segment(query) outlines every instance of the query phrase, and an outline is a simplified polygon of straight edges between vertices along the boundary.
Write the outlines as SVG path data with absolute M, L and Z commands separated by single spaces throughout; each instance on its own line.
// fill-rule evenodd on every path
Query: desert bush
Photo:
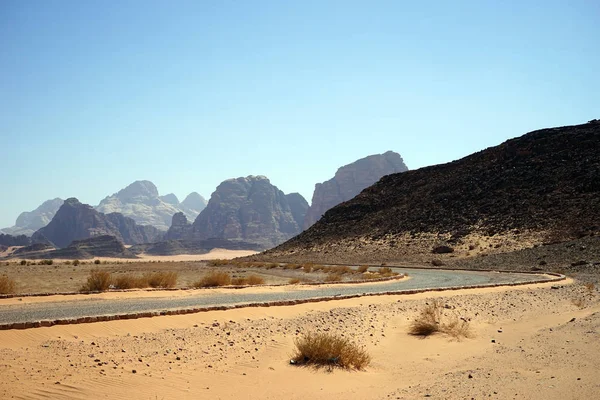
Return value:
M 75 260 L 74 259 L 72 263 L 74 266 L 78 266 L 80 263 L 80 261 L 76 259 Z
M 444 308 L 440 300 L 434 299 L 431 303 L 427 303 L 417 318 L 410 324 L 409 333 L 416 336 L 428 336 L 438 332 L 447 334 L 456 338 L 467 338 L 472 336 L 469 322 L 467 320 L 460 318 L 456 315 L 449 316 L 445 316 L 443 312 Z
M 25 266 L 27 263 L 27 261 L 25 260 L 21 260 L 20 263 L 21 266 Z
M 94 259 L 94 264 L 97 265 L 98 265 L 102 262 L 98 259 L 96 259 L 95 261 Z
M 313 266 L 310 264 L 304 264 L 302 267 L 302 268 L 305 273 L 309 273 L 312 272 Z
M 289 284 L 298 284 L 302 281 L 301 280 L 297 278 L 293 278 L 288 281 Z
M 342 276 L 340 274 L 336 273 L 329 273 L 325 278 L 325 282 L 338 282 L 342 280 Z
M 594 292 L 595 286 L 595 284 L 590 282 L 584 284 L 585 287 L 590 294 Z
M 228 265 L 230 262 L 229 260 L 219 259 L 214 259 L 216 260 L 211 260 L 207 262 L 209 266 L 215 267 L 220 266 Z
M 39 262 L 39 265 L 53 265 L 53 260 L 51 259 L 44 259 Z
M 177 282 L 178 276 L 177 272 L 171 271 L 173 272 L 159 272 L 147 273 L 143 275 L 143 279 L 147 282 L 148 286 L 154 288 L 171 288 L 175 287 Z
M 265 268 L 270 269 L 276 268 L 279 267 L 279 264 L 275 263 L 270 263 L 266 265 Z
M 14 280 L 6 276 L 2 275 L 1 277 L 0 275 L 0 294 L 11 294 L 15 292 L 16 288 L 16 284 Z
M 251 276 L 245 277 L 234 278 L 231 280 L 231 284 L 236 286 L 255 285 L 264 284 L 265 282 L 263 278 L 259 276 L 255 275 L 249 275 Z
M 581 309 L 586 307 L 587 303 L 586 299 L 582 297 L 577 297 L 579 298 L 574 298 L 571 300 L 572 304 Z
M 364 273 L 368 271 L 369 267 L 370 266 L 364 265 L 357 267 L 357 272 L 362 273 Z
M 265 283 L 265 280 L 261 277 L 257 275 L 249 275 L 246 279 L 248 285 L 260 285 Z
M 332 266 L 330 270 L 331 272 L 339 274 L 344 274 L 352 272 L 352 269 L 348 266 Z
M 112 283 L 113 286 L 118 289 L 126 289 L 141 288 L 145 288 L 149 286 L 148 281 L 144 277 L 136 276 L 132 274 L 123 274 L 113 278 Z
M 80 291 L 85 292 L 101 291 L 105 291 L 109 289 L 112 280 L 110 273 L 106 271 L 96 270 L 92 270 L 88 278 L 86 283 L 81 287 Z
M 226 286 L 231 284 L 231 277 L 228 273 L 222 272 L 211 272 L 192 285 L 195 287 L 211 287 Z
M 343 337 L 337 336 L 330 333 L 309 333 L 295 340 L 296 351 L 292 357 L 292 363 L 299 365 L 309 365 L 317 367 L 326 367 L 330 368 L 335 367 L 360 370 L 365 368 L 370 362 L 370 357 L 367 351 L 363 348 Z
M 445 265 L 444 262 L 438 259 L 433 259 L 431 262 L 432 265 L 435 266 L 443 266 Z

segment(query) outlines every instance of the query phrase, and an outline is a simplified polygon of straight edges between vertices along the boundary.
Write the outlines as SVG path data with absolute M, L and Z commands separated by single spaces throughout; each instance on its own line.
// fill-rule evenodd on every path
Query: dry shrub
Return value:
M 247 277 L 244 277 L 234 278 L 231 280 L 231 284 L 237 286 L 253 285 L 257 285 L 264 284 L 265 282 L 263 278 L 259 276 L 255 275 L 251 275 Z
M 265 280 L 261 277 L 257 275 L 249 275 L 246 279 L 248 285 L 260 285 L 265 283 Z
M 438 299 L 434 299 L 431 303 L 427 303 L 425 307 L 421 311 L 420 315 L 412 322 L 409 329 L 409 333 L 416 336 L 428 336 L 438 332 L 447 334 L 458 339 L 463 337 L 468 338 L 472 336 L 469 322 L 467 320 L 460 318 L 456 315 L 448 316 L 444 315 L 442 302 Z
M 590 282 L 589 283 L 585 283 L 584 285 L 588 292 L 591 294 L 593 293 L 595 288 L 595 284 Z
M 572 304 L 581 309 L 585 308 L 587 304 L 587 302 L 585 298 L 581 297 L 579 298 L 575 298 L 571 300 Z
M 156 288 L 171 288 L 175 287 L 177 282 L 178 276 L 177 272 L 171 271 L 173 272 L 158 272 L 148 273 L 144 274 L 142 279 L 146 281 L 149 287 Z
M 302 268 L 305 273 L 309 273 L 312 272 L 313 266 L 310 264 L 304 264 L 302 267 Z
M 230 265 L 230 260 L 219 259 L 215 259 L 207 262 L 209 266 L 215 267 L 220 266 Z
M 88 278 L 86 283 L 81 287 L 80 291 L 85 292 L 104 291 L 108 290 L 110 286 L 112 281 L 110 273 L 106 271 L 96 270 L 92 270 Z
M 435 266 L 444 266 L 445 264 L 444 262 L 438 259 L 433 259 L 431 262 L 432 265 Z
M 352 269 L 348 266 L 332 266 L 330 270 L 332 272 L 339 274 L 344 274 L 352 272 Z
M 359 266 L 357 270 L 360 273 L 364 273 L 368 271 L 369 267 L 370 266 L 364 265 L 360 266 Z
M 313 265 L 313 270 L 314 272 L 323 271 L 326 267 L 324 265 L 316 264 L 318 265 Z
M 136 276 L 132 274 L 123 274 L 113 278 L 112 283 L 115 288 L 120 289 L 144 288 L 149 286 L 147 281 L 142 277 Z
M 195 287 L 211 287 L 226 286 L 231 284 L 231 277 L 228 273 L 222 272 L 211 272 L 192 285 Z
M 279 267 L 279 264 L 275 263 L 270 263 L 266 265 L 266 269 L 273 269 Z
M 299 365 L 310 365 L 316 367 L 326 367 L 331 368 L 336 367 L 360 370 L 365 368 L 370 362 L 370 357 L 365 349 L 350 341 L 346 338 L 336 336 L 330 333 L 309 333 L 295 340 L 296 351 L 292 358 L 293 363 Z
M 297 278 L 293 278 L 288 281 L 289 284 L 298 284 L 302 281 L 301 280 Z
M 340 274 L 334 273 L 329 273 L 325 278 L 325 282 L 338 282 L 342 280 L 342 276 Z
M 16 288 L 16 284 L 14 280 L 6 276 L 0 276 L 0 294 L 11 294 L 15 292 Z

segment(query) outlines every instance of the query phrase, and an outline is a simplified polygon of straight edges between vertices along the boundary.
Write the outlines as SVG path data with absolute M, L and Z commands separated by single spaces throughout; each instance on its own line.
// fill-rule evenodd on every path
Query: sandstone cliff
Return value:
M 245 178 L 230 179 L 221 183 L 212 195 L 207 206 L 199 215 L 193 223 L 191 232 L 186 239 L 203 240 L 211 238 L 220 238 L 246 241 L 260 244 L 265 248 L 274 246 L 301 232 L 300 226 L 294 217 L 294 213 L 286 195 L 275 186 L 264 176 L 249 176 Z M 301 214 L 301 207 L 296 207 L 296 203 L 302 203 L 296 196 L 291 199 L 297 214 Z
M 303 224 L 304 229 L 308 228 L 321 218 L 324 213 L 331 208 L 345 201 L 352 199 L 364 189 L 370 186 L 376 182 L 382 177 L 393 173 L 404 172 L 408 170 L 401 157 L 398 153 L 389 151 L 383 154 L 371 155 L 339 168 L 334 177 L 326 182 L 316 184 L 311 205 L 306 214 Z

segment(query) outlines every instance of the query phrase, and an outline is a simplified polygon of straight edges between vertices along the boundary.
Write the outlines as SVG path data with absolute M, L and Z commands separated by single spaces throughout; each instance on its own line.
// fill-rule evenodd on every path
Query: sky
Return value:
M 47 199 L 75 197 L 92 206 L 136 180 L 154 181 L 162 195 L 173 192 L 181 199 L 194 190 L 207 198 L 224 179 L 250 175 L 265 175 L 285 193 L 299 192 L 310 202 L 315 183 L 330 179 L 339 167 L 371 154 L 392 150 L 401 154 L 410 170 L 451 161 L 536 129 L 582 123 L 600 116 L 600 1 L 542 1 L 401 1 L 267 0 L 117 1 L 1 0 L 0 13 L 0 228 L 12 226 L 20 212 L 32 210 Z

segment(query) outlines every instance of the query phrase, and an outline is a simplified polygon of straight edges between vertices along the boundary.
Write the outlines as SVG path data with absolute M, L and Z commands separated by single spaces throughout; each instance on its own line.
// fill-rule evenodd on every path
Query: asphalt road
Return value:
M 111 300 L 96 299 L 13 305 L 0 305 L 0 324 L 49 320 L 69 319 L 83 317 L 122 314 L 131 314 L 143 312 L 232 305 L 247 303 L 271 302 L 291 300 L 302 300 L 312 298 L 388 292 L 399 292 L 416 289 L 441 288 L 522 282 L 528 282 L 543 279 L 542 275 L 511 273 L 500 273 L 476 271 L 455 271 L 394 268 L 399 272 L 408 274 L 411 279 L 369 284 L 349 285 L 332 285 L 327 287 L 311 286 L 304 290 L 274 293 L 246 293 L 240 290 L 232 289 L 230 293 L 220 293 L 208 294 L 210 289 L 198 290 L 198 296 L 174 297 L 139 298 Z

